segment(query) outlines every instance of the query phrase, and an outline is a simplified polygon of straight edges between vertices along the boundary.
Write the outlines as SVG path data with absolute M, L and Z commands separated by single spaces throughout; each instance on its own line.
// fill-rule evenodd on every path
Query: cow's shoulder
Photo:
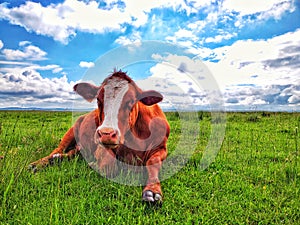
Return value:
M 79 117 L 74 125 L 74 134 L 77 144 L 80 146 L 82 154 L 86 157 L 90 157 L 90 155 L 93 155 L 93 152 L 96 148 L 97 147 L 94 141 L 94 134 L 96 130 L 99 125 L 99 113 L 98 109 L 97 109 L 90 112 Z
M 74 128 L 78 134 L 78 135 L 81 133 L 91 132 L 95 132 L 95 130 L 99 124 L 99 110 L 97 109 L 94 110 L 86 114 L 79 116 L 74 125 Z

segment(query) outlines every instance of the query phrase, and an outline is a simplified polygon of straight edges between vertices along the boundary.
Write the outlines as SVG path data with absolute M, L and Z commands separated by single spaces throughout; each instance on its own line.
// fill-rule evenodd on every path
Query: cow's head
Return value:
M 163 99 L 162 95 L 155 91 L 142 91 L 123 71 L 113 72 L 113 74 L 105 79 L 100 87 L 87 83 L 79 83 L 74 86 L 75 91 L 89 102 L 96 98 L 98 102 L 99 116 L 100 126 L 96 129 L 95 136 L 96 141 L 107 148 L 115 148 L 119 145 L 124 143 L 124 136 L 135 123 L 138 116 L 138 102 L 141 102 L 145 105 L 150 106 L 159 102 Z

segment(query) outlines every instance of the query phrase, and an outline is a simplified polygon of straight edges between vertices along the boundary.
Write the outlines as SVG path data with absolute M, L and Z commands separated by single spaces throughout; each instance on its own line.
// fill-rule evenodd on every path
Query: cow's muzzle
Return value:
M 98 139 L 99 143 L 108 148 L 114 148 L 118 147 L 119 143 L 119 132 L 116 130 L 112 128 L 107 127 L 97 128 L 96 134 L 98 135 Z

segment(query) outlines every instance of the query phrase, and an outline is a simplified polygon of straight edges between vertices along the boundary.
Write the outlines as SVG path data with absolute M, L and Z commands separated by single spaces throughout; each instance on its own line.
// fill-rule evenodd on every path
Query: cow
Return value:
M 48 165 L 56 158 L 62 159 L 66 157 L 70 158 L 80 152 L 87 158 L 92 156 L 99 172 L 108 177 L 115 177 L 119 172 L 117 165 L 119 161 L 132 166 L 145 167 L 147 172 L 147 181 L 142 192 L 142 200 L 155 203 L 162 202 L 162 192 L 159 177 L 159 172 L 163 162 L 167 156 L 167 142 L 170 131 L 170 127 L 165 115 L 158 104 L 164 97 L 158 92 L 153 90 L 145 91 L 141 90 L 133 80 L 124 72 L 120 70 L 114 70 L 112 74 L 106 78 L 99 87 L 89 83 L 79 83 L 74 86 L 74 91 L 89 102 L 97 99 L 97 108 L 94 110 L 78 118 L 72 127 L 66 132 L 57 148 L 52 151 L 49 155 L 30 164 L 30 167 L 35 171 Z

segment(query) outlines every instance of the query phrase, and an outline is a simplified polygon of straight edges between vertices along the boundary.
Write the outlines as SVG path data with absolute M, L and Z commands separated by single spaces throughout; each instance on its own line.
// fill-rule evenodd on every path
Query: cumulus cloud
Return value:
M 137 82 L 142 89 L 153 89 L 163 93 L 164 99 L 162 106 L 165 108 L 174 108 L 178 110 L 183 110 L 192 109 L 197 110 L 201 108 L 212 109 L 212 108 L 220 110 L 223 104 L 221 93 L 217 84 L 211 75 L 210 71 L 208 71 L 206 66 L 198 59 L 194 60 L 187 56 L 183 55 L 170 54 L 166 55 L 153 54 L 152 58 L 159 63 L 150 68 L 150 72 L 152 75 L 146 79 Z
M 252 23 L 260 23 L 271 18 L 277 20 L 281 19 L 285 14 L 294 12 L 295 8 L 295 0 L 274 0 L 264 1 L 256 0 L 252 1 L 246 0 L 225 0 L 222 4 L 221 10 L 221 14 L 226 17 L 226 13 L 230 18 L 230 15 L 237 14 L 232 21 L 234 22 L 234 27 L 241 28 L 248 25 Z
M 275 106 L 280 106 L 299 107 L 300 85 L 299 81 L 300 67 L 300 30 L 294 31 L 265 40 L 241 40 L 236 42 L 231 45 L 213 49 L 199 48 L 201 49 L 194 48 L 193 51 L 199 55 L 192 60 L 186 56 L 178 56 L 174 55 L 162 56 L 157 54 L 152 56 L 155 60 L 165 62 L 159 63 L 150 70 L 154 77 L 159 77 L 164 79 L 155 81 L 153 87 L 163 92 L 170 90 L 169 96 L 172 96 L 177 99 L 184 102 L 183 97 L 179 98 L 177 93 L 174 89 L 174 85 L 184 91 L 185 94 L 193 99 L 193 104 L 204 105 L 208 105 L 213 101 L 209 97 L 213 96 L 214 88 L 208 88 L 213 80 L 209 80 L 211 77 L 216 80 L 217 85 L 222 93 L 226 105 L 229 109 L 233 109 L 239 106 L 245 109 L 250 109 L 255 106 L 257 110 L 266 107 L 270 109 Z M 197 74 L 198 83 L 194 83 L 186 78 L 190 75 L 194 76 Z M 206 65 L 208 69 L 206 73 L 198 71 L 206 67 Z M 176 65 L 177 70 L 170 69 L 170 65 Z M 145 87 L 150 83 L 145 82 Z M 202 65 L 200 59 L 204 60 Z
M 28 62 L 13 61 L 0 61 L 0 64 L 11 65 L 17 65 L 28 66 L 33 64 Z M 3 69 L 2 67 L 1 69 Z
M 238 35 L 235 33 L 226 33 L 228 34 L 217 35 L 214 37 L 209 37 L 205 39 L 205 42 L 208 43 L 218 43 L 223 41 L 224 40 L 228 40 Z
M 2 49 L 4 45 L 1 39 L 0 41 L 0 49 Z
M 183 21 L 180 21 L 182 25 L 174 24 L 174 27 L 179 27 L 177 31 L 171 31 L 172 35 L 168 34 L 165 38 L 165 40 L 188 47 L 192 50 L 197 46 L 214 43 L 220 43 L 234 38 L 238 36 L 238 32 L 234 32 L 233 29 L 240 28 L 247 26 L 252 23 L 261 23 L 269 19 L 275 19 L 277 20 L 288 13 L 292 13 L 295 9 L 295 2 L 292 0 L 272 0 L 264 2 L 260 2 L 259 0 L 252 1 L 246 0 L 225 0 L 218 4 L 214 1 L 198 1 L 195 5 L 192 1 L 187 1 L 187 4 L 194 7 L 198 5 L 197 3 L 201 2 L 200 7 L 194 8 L 196 12 L 201 14 L 200 18 L 196 20 L 189 20 L 187 24 Z M 222 27 L 222 29 L 218 29 L 215 27 Z M 204 14 L 199 12 L 205 12 Z
M 153 8 L 168 7 L 186 6 L 183 0 L 173 1 L 169 0 L 161 1 L 148 1 L 138 2 L 130 0 L 124 0 L 123 8 L 121 7 L 113 1 L 103 1 L 106 3 L 106 7 L 100 7 L 98 2 L 94 1 L 89 1 L 67 0 L 62 3 L 56 4 L 51 4 L 47 6 L 43 6 L 39 3 L 29 1 L 17 7 L 9 8 L 9 5 L 4 3 L 0 5 L 0 18 L 10 21 L 10 23 L 24 27 L 27 31 L 51 37 L 60 42 L 67 44 L 70 39 L 75 36 L 77 31 L 93 33 L 103 33 L 109 31 L 124 31 L 123 24 L 130 24 L 135 27 L 139 27 L 147 23 L 148 18 L 148 14 Z
M 29 41 L 21 41 L 20 43 L 19 41 L 19 46 L 31 45 L 30 44 L 32 43 Z
M 129 36 L 121 36 L 115 40 L 115 43 L 122 45 L 128 45 L 132 44 L 137 45 L 140 43 L 141 43 L 141 38 L 142 40 L 140 33 L 138 32 L 134 32 L 133 34 L 128 37 Z
M 1 48 L 1 58 L 5 59 L 0 61 L 0 83 L 1 87 L 0 94 L 0 108 L 5 107 L 20 107 L 24 106 L 29 107 L 43 107 L 47 108 L 56 107 L 67 107 L 72 104 L 72 97 L 73 93 L 72 88 L 74 83 L 68 81 L 66 74 L 62 76 L 53 78 L 45 78 L 39 73 L 44 71 L 48 73 L 50 71 L 57 76 L 60 76 L 56 74 L 64 71 L 60 66 L 55 64 L 42 65 L 36 64 L 42 60 L 46 60 L 47 53 L 38 47 L 33 45 L 30 41 L 20 41 L 17 49 Z M 1 40 L 2 46 L 3 48 L 3 42 Z
M 19 49 L 8 49 L 4 48 L 1 52 L 5 60 L 0 61 L 1 66 L 0 69 L 0 83 L 1 87 L 0 94 L 0 107 L 20 107 L 24 106 L 29 107 L 43 107 L 47 108 L 56 107 L 65 107 L 72 102 L 72 89 L 73 83 L 68 81 L 66 75 L 64 75 L 58 78 L 45 78 L 39 73 L 42 71 L 50 71 L 55 74 L 62 72 L 63 69 L 58 65 L 54 64 L 44 65 L 40 65 L 36 64 L 36 61 L 45 60 L 47 53 L 38 47 L 33 45 L 28 41 L 21 41 L 19 44 Z
M 45 57 L 47 54 L 46 52 L 42 50 L 38 47 L 31 44 L 31 42 L 27 41 L 23 41 L 19 42 L 19 49 L 4 49 L 1 51 L 3 55 L 5 58 L 5 60 L 1 61 L 0 60 L 0 64 L 5 65 L 0 67 L 0 72 L 5 73 L 13 73 L 18 72 L 21 70 L 25 70 L 32 71 L 30 70 L 39 71 L 47 71 L 49 70 L 53 72 L 51 73 L 58 73 L 62 71 L 64 69 L 59 66 L 55 64 L 43 65 L 34 64 L 37 63 L 32 61 L 39 61 L 48 59 Z
M 266 105 L 271 107 L 274 106 L 299 106 L 300 101 L 299 100 L 299 87 L 293 84 L 281 85 L 277 85 L 271 84 L 273 85 L 265 85 L 260 87 L 254 86 L 248 86 L 240 87 L 236 86 L 236 87 L 228 90 L 224 93 L 224 97 L 228 106 L 233 106 L 238 105 L 246 107 L 250 107 L 254 105 L 258 106 L 259 105 Z
M 242 16 L 253 14 L 262 13 L 266 16 L 272 16 L 279 17 L 286 11 L 292 11 L 295 9 L 293 5 L 293 0 L 270 0 L 266 1 L 254 0 L 225 0 L 224 2 L 223 0 L 222 8 L 229 11 L 237 12 Z
M 218 61 L 214 63 L 210 62 L 207 63 L 214 74 L 216 74 L 221 80 L 221 75 L 222 73 L 224 78 L 222 80 L 225 84 L 229 84 L 241 82 L 241 81 L 238 77 L 245 81 L 254 82 L 253 75 L 260 75 L 254 79 L 256 83 L 260 80 L 262 85 L 269 79 L 274 81 L 279 79 L 281 81 L 275 81 L 278 83 L 282 82 L 286 77 L 296 73 L 295 69 L 299 68 L 300 63 L 299 59 L 300 53 L 300 30 L 295 30 L 297 31 L 288 33 L 266 40 L 244 40 L 238 41 L 231 45 L 218 48 L 209 51 L 201 58 L 206 58 L 208 54 Z M 201 50 L 198 57 L 201 57 L 202 52 Z M 236 77 L 232 81 L 230 77 Z M 225 70 L 228 75 L 224 74 Z M 241 54 L 241 49 L 243 50 Z
M 231 45 L 218 48 L 205 52 L 201 51 L 202 58 L 205 59 L 209 54 L 216 62 L 208 61 L 204 62 L 208 67 L 217 81 L 224 94 L 227 105 L 270 105 L 274 104 L 281 105 L 300 105 L 298 99 L 299 94 L 300 54 L 300 30 L 296 30 L 295 32 L 291 32 L 265 40 L 250 40 L 238 41 Z
M 28 46 L 29 42 L 23 42 L 25 41 L 21 42 L 20 41 L 19 45 L 21 49 L 15 49 L 17 50 L 11 49 L 3 49 L 2 52 L 6 59 L 9 60 L 32 60 L 36 61 L 41 60 L 45 60 L 46 58 L 47 53 L 39 48 L 39 47 L 33 45 L 29 45 Z
M 0 80 L 1 89 L 0 92 L 0 107 L 20 107 L 24 105 L 32 107 L 44 107 L 48 108 L 55 107 L 71 107 L 73 96 L 72 88 L 74 84 L 73 82 L 69 82 L 66 76 L 63 76 L 59 78 L 43 78 L 40 73 L 34 70 L 27 68 L 15 68 L 14 71 L 9 72 L 5 73 L 1 73 Z
M 81 61 L 79 64 L 80 67 L 85 68 L 90 68 L 95 66 L 96 65 L 92 62 Z

